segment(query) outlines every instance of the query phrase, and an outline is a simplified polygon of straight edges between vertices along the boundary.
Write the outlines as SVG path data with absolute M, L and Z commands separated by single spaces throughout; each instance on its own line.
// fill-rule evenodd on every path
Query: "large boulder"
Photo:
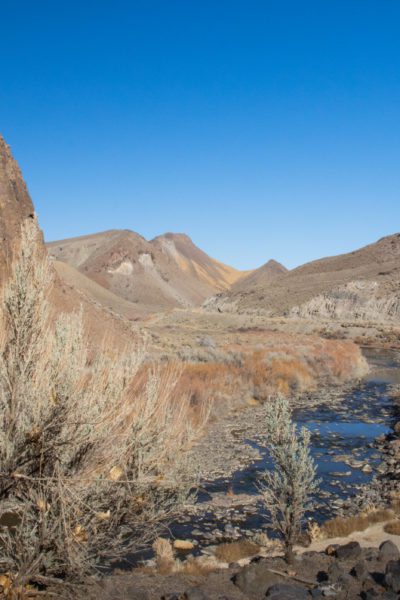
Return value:
M 263 560 L 259 562 L 250 564 L 239 571 L 232 579 L 233 583 L 246 595 L 260 595 L 260 593 L 266 594 L 265 593 L 272 585 L 285 582 L 284 578 L 269 571 L 266 566 Z
M 387 564 L 386 569 L 384 581 L 387 588 L 392 591 L 396 593 L 400 593 L 400 563 L 399 559 L 394 561 L 391 561 Z
M 339 546 L 336 550 L 336 556 L 339 560 L 346 561 L 356 561 L 361 557 L 362 551 L 360 544 L 356 541 L 352 541 L 344 545 Z
M 191 588 L 185 592 L 183 596 L 184 600 L 208 600 L 208 596 L 198 587 L 194 587 L 196 588 Z
M 297 585 L 287 584 L 275 584 L 267 590 L 266 597 L 270 600 L 310 600 L 311 596 L 308 590 L 304 588 Z
M 386 562 L 394 560 L 400 560 L 400 553 L 398 547 L 391 540 L 387 540 L 382 542 L 379 548 L 379 559 Z
M 361 582 L 365 580 L 365 579 L 369 577 L 369 573 L 366 561 L 362 560 L 357 562 L 351 571 L 351 575 Z

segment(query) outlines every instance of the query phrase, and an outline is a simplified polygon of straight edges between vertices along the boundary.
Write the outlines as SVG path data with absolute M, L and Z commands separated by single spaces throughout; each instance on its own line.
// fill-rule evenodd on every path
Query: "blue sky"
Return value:
M 351 250 L 400 230 L 400 5 L 399 0 L 141 0 L 68 0 L 21 0 L 2 2 L 0 48 L 0 129 L 21 165 L 47 239 L 52 240 L 114 228 L 130 228 L 149 238 L 167 231 L 185 232 L 210 255 L 239 268 L 254 268 L 272 257 L 291 267 L 319 257 Z

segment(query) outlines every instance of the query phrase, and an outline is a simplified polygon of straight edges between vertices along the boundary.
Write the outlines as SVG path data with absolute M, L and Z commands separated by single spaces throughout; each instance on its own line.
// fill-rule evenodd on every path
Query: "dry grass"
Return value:
M 307 336 L 307 338 L 297 336 L 295 340 L 291 337 L 270 335 L 264 339 L 260 349 L 245 350 L 237 345 L 218 349 L 199 357 L 195 354 L 186 362 L 180 385 L 181 390 L 190 391 L 193 410 L 200 410 L 204 403 L 210 402 L 215 410 L 228 401 L 240 401 L 245 405 L 256 401 L 261 402 L 279 393 L 285 396 L 315 390 L 320 382 L 338 382 L 362 375 L 366 370 L 365 362 L 358 347 L 347 341 L 333 341 Z
M 310 522 L 308 525 L 307 529 L 307 533 L 311 542 L 319 540 L 324 538 L 324 535 L 320 526 L 315 522 Z
M 219 566 L 217 561 L 212 557 L 201 556 L 197 557 L 190 558 L 184 562 L 176 563 L 176 572 L 178 572 L 189 575 L 196 576 L 206 575 L 206 574 L 217 570 Z
M 152 546 L 154 553 L 155 553 L 157 570 L 162 574 L 166 574 L 172 572 L 175 561 L 173 546 L 169 540 L 158 537 L 154 542 Z
M 256 555 L 260 550 L 260 546 L 249 540 L 245 539 L 229 543 L 223 543 L 217 546 L 215 553 L 217 559 L 222 562 L 230 563 L 238 561 L 238 560 Z
M 384 530 L 385 532 L 392 535 L 399 535 L 400 537 L 400 520 L 393 520 L 386 524 L 385 523 Z
M 382 509 L 380 510 L 375 510 L 352 517 L 345 518 L 341 517 L 337 517 L 325 523 L 321 528 L 321 532 L 325 538 L 338 537 L 345 537 L 356 531 L 363 531 L 375 524 L 387 521 L 394 518 L 394 512 L 390 509 Z
M 397 496 L 393 498 L 391 504 L 391 509 L 395 512 L 396 516 L 400 516 L 400 497 L 397 497 Z
M 200 557 L 190 557 L 185 561 L 176 560 L 173 546 L 170 540 L 163 538 L 157 538 L 152 546 L 155 554 L 156 564 L 155 570 L 162 575 L 166 575 L 176 573 L 181 573 L 194 576 L 206 574 L 214 570 L 218 567 L 218 563 L 214 557 L 198 556 Z M 154 572 L 154 570 L 146 567 L 139 569 L 143 572 Z

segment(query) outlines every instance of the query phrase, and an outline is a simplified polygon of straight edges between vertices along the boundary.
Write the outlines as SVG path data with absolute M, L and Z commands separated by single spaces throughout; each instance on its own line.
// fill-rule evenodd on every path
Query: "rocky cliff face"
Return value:
M 400 320 L 400 282 L 394 283 L 390 286 L 383 287 L 376 281 L 354 281 L 330 291 L 319 295 L 304 304 L 292 308 L 289 315 L 313 320 L 356 321 L 364 321 L 381 323 L 392 322 L 397 324 Z
M 2 136 L 0 136 L 0 282 L 4 280 L 16 249 L 18 245 L 21 225 L 25 218 L 34 218 L 34 208 L 25 183 L 18 165 L 12 156 L 9 146 L 5 142 Z

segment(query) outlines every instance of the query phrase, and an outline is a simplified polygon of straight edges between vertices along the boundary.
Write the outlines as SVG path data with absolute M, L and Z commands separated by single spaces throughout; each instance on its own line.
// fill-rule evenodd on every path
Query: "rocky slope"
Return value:
M 287 268 L 280 263 L 272 259 L 259 268 L 251 272 L 247 275 L 241 278 L 235 283 L 231 287 L 232 292 L 248 292 L 253 289 L 255 290 L 260 287 L 269 285 L 273 281 L 274 281 L 280 276 L 289 272 Z
M 9 147 L 0 134 L 0 241 L 0 281 L 4 281 L 6 275 L 17 247 L 20 234 L 21 224 L 25 219 L 34 217 L 34 208 L 18 165 L 13 158 Z
M 243 273 L 216 261 L 194 245 L 190 238 L 183 234 L 168 233 L 148 241 L 138 234 L 127 230 L 113 230 L 102 233 L 49 243 L 48 248 L 51 255 L 59 261 L 66 263 L 97 284 L 136 306 L 137 313 L 149 313 L 176 307 L 187 307 L 199 305 L 208 297 L 220 291 L 225 290 L 242 277 Z M 80 279 L 78 275 L 76 283 L 79 288 Z
M 313 261 L 277 277 L 272 281 L 246 286 L 243 279 L 239 288 L 223 293 L 207 302 L 207 308 L 234 311 L 262 312 L 270 316 L 281 315 L 320 319 L 390 321 L 398 322 L 400 318 L 400 234 L 394 234 L 356 251 L 346 254 Z

